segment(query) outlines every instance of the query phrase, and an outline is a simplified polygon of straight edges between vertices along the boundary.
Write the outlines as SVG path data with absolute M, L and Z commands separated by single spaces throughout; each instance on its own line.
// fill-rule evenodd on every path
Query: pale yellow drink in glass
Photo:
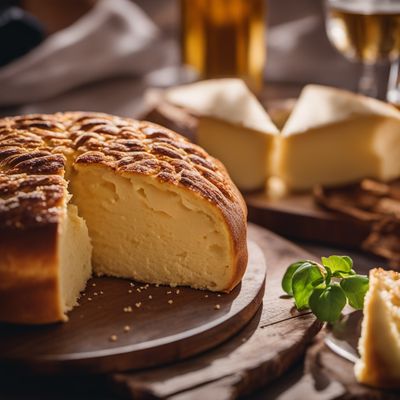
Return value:
M 361 61 L 369 63 L 376 63 L 382 61 L 391 61 L 399 58 L 400 52 L 400 2 L 396 4 L 385 5 L 384 3 L 371 6 L 368 3 L 350 4 L 343 1 L 331 2 L 331 7 L 328 12 L 328 33 L 331 40 L 335 47 L 346 56 Z

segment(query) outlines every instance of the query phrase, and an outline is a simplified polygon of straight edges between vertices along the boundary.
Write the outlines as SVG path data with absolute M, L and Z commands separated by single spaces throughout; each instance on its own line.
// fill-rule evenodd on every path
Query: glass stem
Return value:
M 363 66 L 362 73 L 361 77 L 359 81 L 358 91 L 359 93 L 367 96 L 376 98 L 378 95 L 378 86 L 376 76 L 375 66 L 372 64 L 364 63 Z
M 391 65 L 390 73 L 389 77 L 387 95 L 387 101 L 399 107 L 400 105 L 400 70 L 399 63 L 400 65 L 400 60 L 395 60 Z

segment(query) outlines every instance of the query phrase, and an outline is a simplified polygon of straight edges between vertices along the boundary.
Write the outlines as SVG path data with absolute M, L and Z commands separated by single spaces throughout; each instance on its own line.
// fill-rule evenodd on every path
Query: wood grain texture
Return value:
M 299 259 L 310 259 L 314 257 L 293 244 L 260 227 L 249 224 L 249 237 L 262 247 L 269 267 L 267 277 L 263 309 L 259 310 L 254 319 L 236 336 L 213 350 L 188 360 L 165 367 L 129 373 L 117 374 L 110 380 L 117 390 L 128 398 L 200 399 L 208 398 L 229 399 L 248 394 L 270 382 L 281 375 L 302 356 L 308 343 L 320 329 L 321 325 L 310 313 L 298 313 L 293 306 L 293 300 L 284 296 L 279 283 L 288 264 Z
M 31 371 L 37 373 L 99 373 L 120 371 L 148 367 L 181 360 L 212 348 L 231 337 L 252 319 L 262 303 L 264 290 L 266 267 L 262 250 L 254 242 L 248 241 L 249 257 L 248 267 L 241 283 L 230 294 L 221 294 L 187 288 L 175 288 L 134 283 L 127 280 L 103 277 L 91 279 L 88 283 L 86 291 L 80 300 L 80 306 L 69 312 L 69 322 L 43 326 L 20 326 L 0 324 L 0 366 L 17 371 Z
M 245 196 L 249 212 L 249 220 L 286 237 L 307 241 L 349 248 L 359 249 L 364 241 L 368 236 L 371 229 L 370 224 L 332 212 L 323 209 L 314 203 L 312 193 L 291 195 L 280 199 L 270 199 L 263 193 L 253 193 Z

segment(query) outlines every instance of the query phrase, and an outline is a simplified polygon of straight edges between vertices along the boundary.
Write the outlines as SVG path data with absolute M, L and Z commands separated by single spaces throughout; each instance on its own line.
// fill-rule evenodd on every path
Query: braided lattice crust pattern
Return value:
M 137 174 L 152 176 L 162 181 L 183 187 L 196 193 L 219 207 L 225 217 L 242 224 L 246 214 L 243 199 L 230 179 L 221 163 L 207 154 L 203 149 L 177 134 L 165 128 L 148 122 L 118 117 L 100 113 L 69 112 L 49 115 L 39 114 L 5 118 L 0 120 L 0 228 L 15 228 L 19 229 L 57 222 L 64 196 L 67 196 L 67 183 L 69 170 L 79 165 L 100 164 L 122 175 Z

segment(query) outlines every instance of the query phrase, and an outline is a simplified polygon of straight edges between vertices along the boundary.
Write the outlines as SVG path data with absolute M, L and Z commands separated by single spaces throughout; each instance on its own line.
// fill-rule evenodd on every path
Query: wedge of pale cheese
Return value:
M 277 138 L 279 132 L 264 109 L 242 80 L 238 79 L 220 79 L 199 82 L 170 89 L 166 91 L 166 101 L 175 105 L 186 109 L 200 118 L 196 134 L 198 144 L 204 148 L 213 156 L 218 159 L 224 164 L 233 180 L 241 190 L 254 190 L 264 187 L 267 180 L 273 173 L 275 149 Z
M 289 188 L 296 190 L 307 190 L 318 184 L 330 186 L 350 183 L 366 177 L 387 181 L 400 176 L 400 112 L 390 105 L 381 101 L 337 89 L 315 85 L 308 85 L 303 91 L 292 113 L 282 131 L 278 161 L 278 173 Z

